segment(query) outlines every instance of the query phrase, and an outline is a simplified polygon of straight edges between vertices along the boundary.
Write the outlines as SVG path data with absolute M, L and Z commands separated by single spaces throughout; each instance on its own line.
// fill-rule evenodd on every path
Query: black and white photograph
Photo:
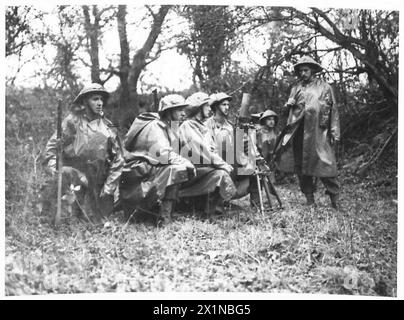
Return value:
M 81 1 L 6 1 L 3 7 L 5 44 L 4 61 L 4 149 L 4 298 L 85 297 L 92 300 L 106 295 L 128 299 L 145 299 L 144 294 L 154 294 L 163 299 L 189 298 L 238 299 L 300 299 L 398 299 L 398 235 L 399 181 L 398 177 L 399 31 L 399 1 L 380 3 L 359 1 L 323 2 L 260 1 L 254 2 L 160 2 Z M 174 310 L 159 304 L 150 315 L 169 315 Z M 230 311 L 248 315 L 252 310 L 240 303 Z M 230 313 L 229 305 L 216 305 L 214 314 Z

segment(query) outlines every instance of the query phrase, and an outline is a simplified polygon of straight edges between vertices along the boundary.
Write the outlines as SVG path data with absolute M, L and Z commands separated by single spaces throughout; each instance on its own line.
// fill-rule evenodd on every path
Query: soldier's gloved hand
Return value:
M 85 175 L 80 172 L 78 173 L 80 182 L 83 186 L 88 187 L 88 181 Z
M 281 112 L 283 116 L 288 116 L 291 108 L 293 108 L 295 106 L 296 102 L 294 99 L 289 99 L 282 109 Z
M 104 185 L 102 189 L 101 190 L 99 197 L 101 198 L 111 196 L 113 196 L 113 191 L 105 185 Z
M 224 170 L 229 174 L 232 174 L 230 173 L 234 170 L 233 166 L 229 165 L 230 164 L 225 163 L 222 168 Z
M 296 100 L 292 98 L 290 98 L 286 103 L 284 107 L 285 108 L 289 109 L 289 108 L 294 106 L 296 104 Z

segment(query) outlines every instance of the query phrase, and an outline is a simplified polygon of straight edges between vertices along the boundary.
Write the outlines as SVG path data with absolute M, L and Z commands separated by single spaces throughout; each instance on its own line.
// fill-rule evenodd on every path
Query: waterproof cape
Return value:
M 111 131 L 107 124 L 101 119 L 97 119 L 79 126 L 77 126 L 74 140 L 72 144 L 65 149 L 65 154 L 70 158 L 79 158 L 80 160 L 89 162 L 97 160 L 103 160 L 108 158 L 108 152 L 109 140 L 111 136 Z

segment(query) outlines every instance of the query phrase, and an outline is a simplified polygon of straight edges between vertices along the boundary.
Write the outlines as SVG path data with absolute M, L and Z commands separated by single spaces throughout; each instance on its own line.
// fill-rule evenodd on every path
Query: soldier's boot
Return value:
M 340 209 L 339 200 L 339 195 L 337 194 L 330 194 L 331 205 L 334 209 L 338 210 Z
M 171 185 L 166 188 L 165 194 L 164 198 L 161 203 L 159 213 L 159 217 L 157 220 L 157 225 L 164 225 L 170 223 L 172 220 L 172 215 L 178 194 L 179 189 L 178 185 Z
M 220 195 L 216 203 L 215 212 L 216 215 L 224 215 L 225 213 L 225 204 L 222 198 L 221 199 Z
M 215 213 L 220 199 L 220 195 L 218 191 L 216 189 L 215 191 L 207 195 L 206 201 L 205 204 L 203 211 L 203 218 L 208 218 L 212 217 Z
M 157 224 L 160 225 L 164 225 L 168 224 L 172 222 L 172 214 L 175 202 L 174 200 L 163 199 L 163 200 L 161 203 L 159 213 L 159 218 Z
M 315 205 L 314 196 L 314 194 L 312 193 L 307 193 L 305 194 L 306 200 L 306 205 L 310 206 Z

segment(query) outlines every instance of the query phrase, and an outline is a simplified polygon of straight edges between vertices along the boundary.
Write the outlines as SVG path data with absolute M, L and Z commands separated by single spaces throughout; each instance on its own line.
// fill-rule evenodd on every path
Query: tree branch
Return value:
M 140 74 L 145 66 L 148 64 L 146 60 L 148 57 L 161 31 L 162 26 L 165 18 L 168 12 L 172 6 L 161 5 L 157 14 L 152 14 L 153 18 L 153 22 L 148 36 L 145 42 L 142 47 L 136 53 L 133 58 L 129 79 L 130 84 L 136 89 L 137 84 Z M 145 7 L 151 12 L 151 8 Z
M 335 37 L 336 37 L 342 41 L 346 42 L 344 41 L 355 43 L 363 47 L 366 47 L 366 42 L 361 39 L 359 39 L 349 36 L 343 34 L 336 25 L 337 24 L 333 23 L 326 13 L 317 8 L 311 8 L 314 12 L 324 19 L 334 32 Z
M 342 35 L 337 32 L 338 36 L 328 30 L 318 22 L 317 22 L 312 19 L 307 15 L 300 11 L 296 9 L 292 9 L 296 15 L 297 18 L 304 22 L 310 27 L 317 31 L 335 43 L 340 45 L 351 52 L 353 56 L 363 63 L 368 69 L 380 85 L 392 95 L 395 101 L 397 101 L 398 95 L 398 91 L 396 87 L 390 84 L 385 75 L 381 74 L 378 67 L 364 54 L 358 49 L 352 43 L 358 44 L 358 39 Z M 322 12 L 317 9 L 316 12 Z
M 156 20 L 157 18 L 156 14 L 155 14 L 149 5 L 145 5 L 146 8 L 149 12 L 153 18 L 153 20 Z

